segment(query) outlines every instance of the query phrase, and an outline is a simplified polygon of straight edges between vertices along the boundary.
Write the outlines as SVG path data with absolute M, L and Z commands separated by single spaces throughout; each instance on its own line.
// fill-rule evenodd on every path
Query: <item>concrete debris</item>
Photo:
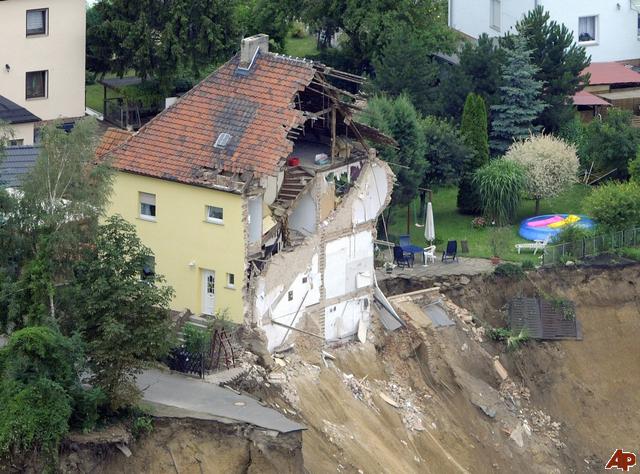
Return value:
M 471 281 L 469 278 L 463 275 L 463 276 L 460 277 L 459 282 L 462 285 L 468 285 Z
M 285 358 L 274 358 L 274 361 L 277 366 L 281 367 L 285 367 L 287 364 L 284 359 Z
M 503 381 L 507 379 L 509 377 L 508 373 L 501 363 L 497 360 L 494 360 L 494 368 L 498 375 Z
M 322 352 L 322 356 L 331 360 L 335 360 L 335 356 L 323 350 Z
M 523 448 L 524 446 L 524 440 L 523 438 L 524 430 L 522 425 L 518 425 L 511 433 L 510 435 L 510 439 L 514 441 L 518 447 Z
M 387 403 L 392 406 L 396 408 L 400 408 L 400 404 L 399 404 L 394 400 L 383 392 L 380 392 L 380 397 Z
M 117 443 L 115 446 L 124 454 L 126 458 L 127 458 L 131 457 L 132 453 L 128 446 L 126 444 L 122 443 Z
M 377 412 L 379 411 L 372 399 L 372 391 L 370 387 L 370 382 L 365 379 L 360 380 L 351 374 L 343 374 L 343 382 L 352 393 L 355 398 L 361 401 Z
M 328 435 L 329 441 L 337 445 L 341 445 L 348 440 L 353 440 L 354 438 L 349 429 L 342 425 L 335 424 L 327 420 L 323 420 L 323 425 L 322 429 L 324 433 Z
M 280 384 L 284 383 L 288 380 L 287 379 L 285 374 L 280 372 L 271 372 L 268 377 L 268 381 L 273 384 Z

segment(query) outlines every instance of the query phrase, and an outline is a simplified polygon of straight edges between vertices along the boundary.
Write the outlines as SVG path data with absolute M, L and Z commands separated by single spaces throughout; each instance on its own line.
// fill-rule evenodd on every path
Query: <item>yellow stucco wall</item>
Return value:
M 111 203 L 107 211 L 108 215 L 119 214 L 135 225 L 142 242 L 152 249 L 155 255 L 156 272 L 164 275 L 175 291 L 172 309 L 180 310 L 186 308 L 197 314 L 203 311 L 203 273 L 206 269 L 215 271 L 215 310 L 228 309 L 228 317 L 235 322 L 243 322 L 243 304 L 242 297 L 244 281 L 245 239 L 242 217 L 242 197 L 234 194 L 121 172 L 117 172 L 114 181 Z M 139 192 L 156 194 L 156 221 L 152 222 L 139 218 Z M 224 209 L 224 221 L 223 225 L 206 222 L 205 209 L 208 204 Z M 227 273 L 235 274 L 235 289 L 227 288 Z

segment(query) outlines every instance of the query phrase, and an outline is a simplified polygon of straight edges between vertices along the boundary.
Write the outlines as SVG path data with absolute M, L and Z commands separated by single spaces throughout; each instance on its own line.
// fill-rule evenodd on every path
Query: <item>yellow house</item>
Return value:
M 97 153 L 117 171 L 108 214 L 119 214 L 135 225 L 143 242 L 155 252 L 155 271 L 163 275 L 175 291 L 172 309 L 212 315 L 224 311 L 232 321 L 263 327 L 273 341 L 288 337 L 287 326 L 300 324 L 299 313 L 324 314 L 326 305 L 332 327 L 325 332 L 333 338 L 353 335 L 361 319 L 368 322 L 373 276 L 373 238 L 377 216 L 389 201 L 392 184 L 388 167 L 379 162 L 365 140 L 389 142 L 388 138 L 371 128 L 353 121 L 352 114 L 357 96 L 332 84 L 330 78 L 361 84 L 362 79 L 312 62 L 269 53 L 266 34 L 244 39 L 238 54 L 134 134 L 110 128 Z M 336 261 L 338 273 L 324 279 L 326 263 Z M 337 304 L 350 305 L 348 310 L 335 308 Z M 348 246 L 359 245 L 359 251 L 349 251 Z

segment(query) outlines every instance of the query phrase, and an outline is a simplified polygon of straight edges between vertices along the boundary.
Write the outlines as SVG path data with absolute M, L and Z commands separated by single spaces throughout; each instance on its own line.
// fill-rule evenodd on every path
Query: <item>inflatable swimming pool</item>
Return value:
M 583 215 L 556 214 L 533 217 L 522 221 L 519 230 L 519 235 L 523 238 L 529 240 L 542 240 L 551 239 L 561 232 L 567 225 L 574 225 L 590 229 L 595 226 L 594 221 L 588 217 Z

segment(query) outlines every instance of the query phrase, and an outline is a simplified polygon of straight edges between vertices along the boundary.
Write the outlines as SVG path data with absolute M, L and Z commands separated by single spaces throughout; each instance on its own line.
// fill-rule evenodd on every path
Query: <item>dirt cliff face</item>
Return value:
M 282 434 L 267 432 L 241 424 L 231 425 L 202 420 L 167 418 L 155 419 L 152 432 L 130 446 L 132 454 L 128 459 L 114 446 L 97 443 L 67 445 L 61 456 L 61 467 L 63 472 L 72 473 L 192 473 L 196 474 L 205 473 L 302 473 L 303 465 L 300 433 Z

